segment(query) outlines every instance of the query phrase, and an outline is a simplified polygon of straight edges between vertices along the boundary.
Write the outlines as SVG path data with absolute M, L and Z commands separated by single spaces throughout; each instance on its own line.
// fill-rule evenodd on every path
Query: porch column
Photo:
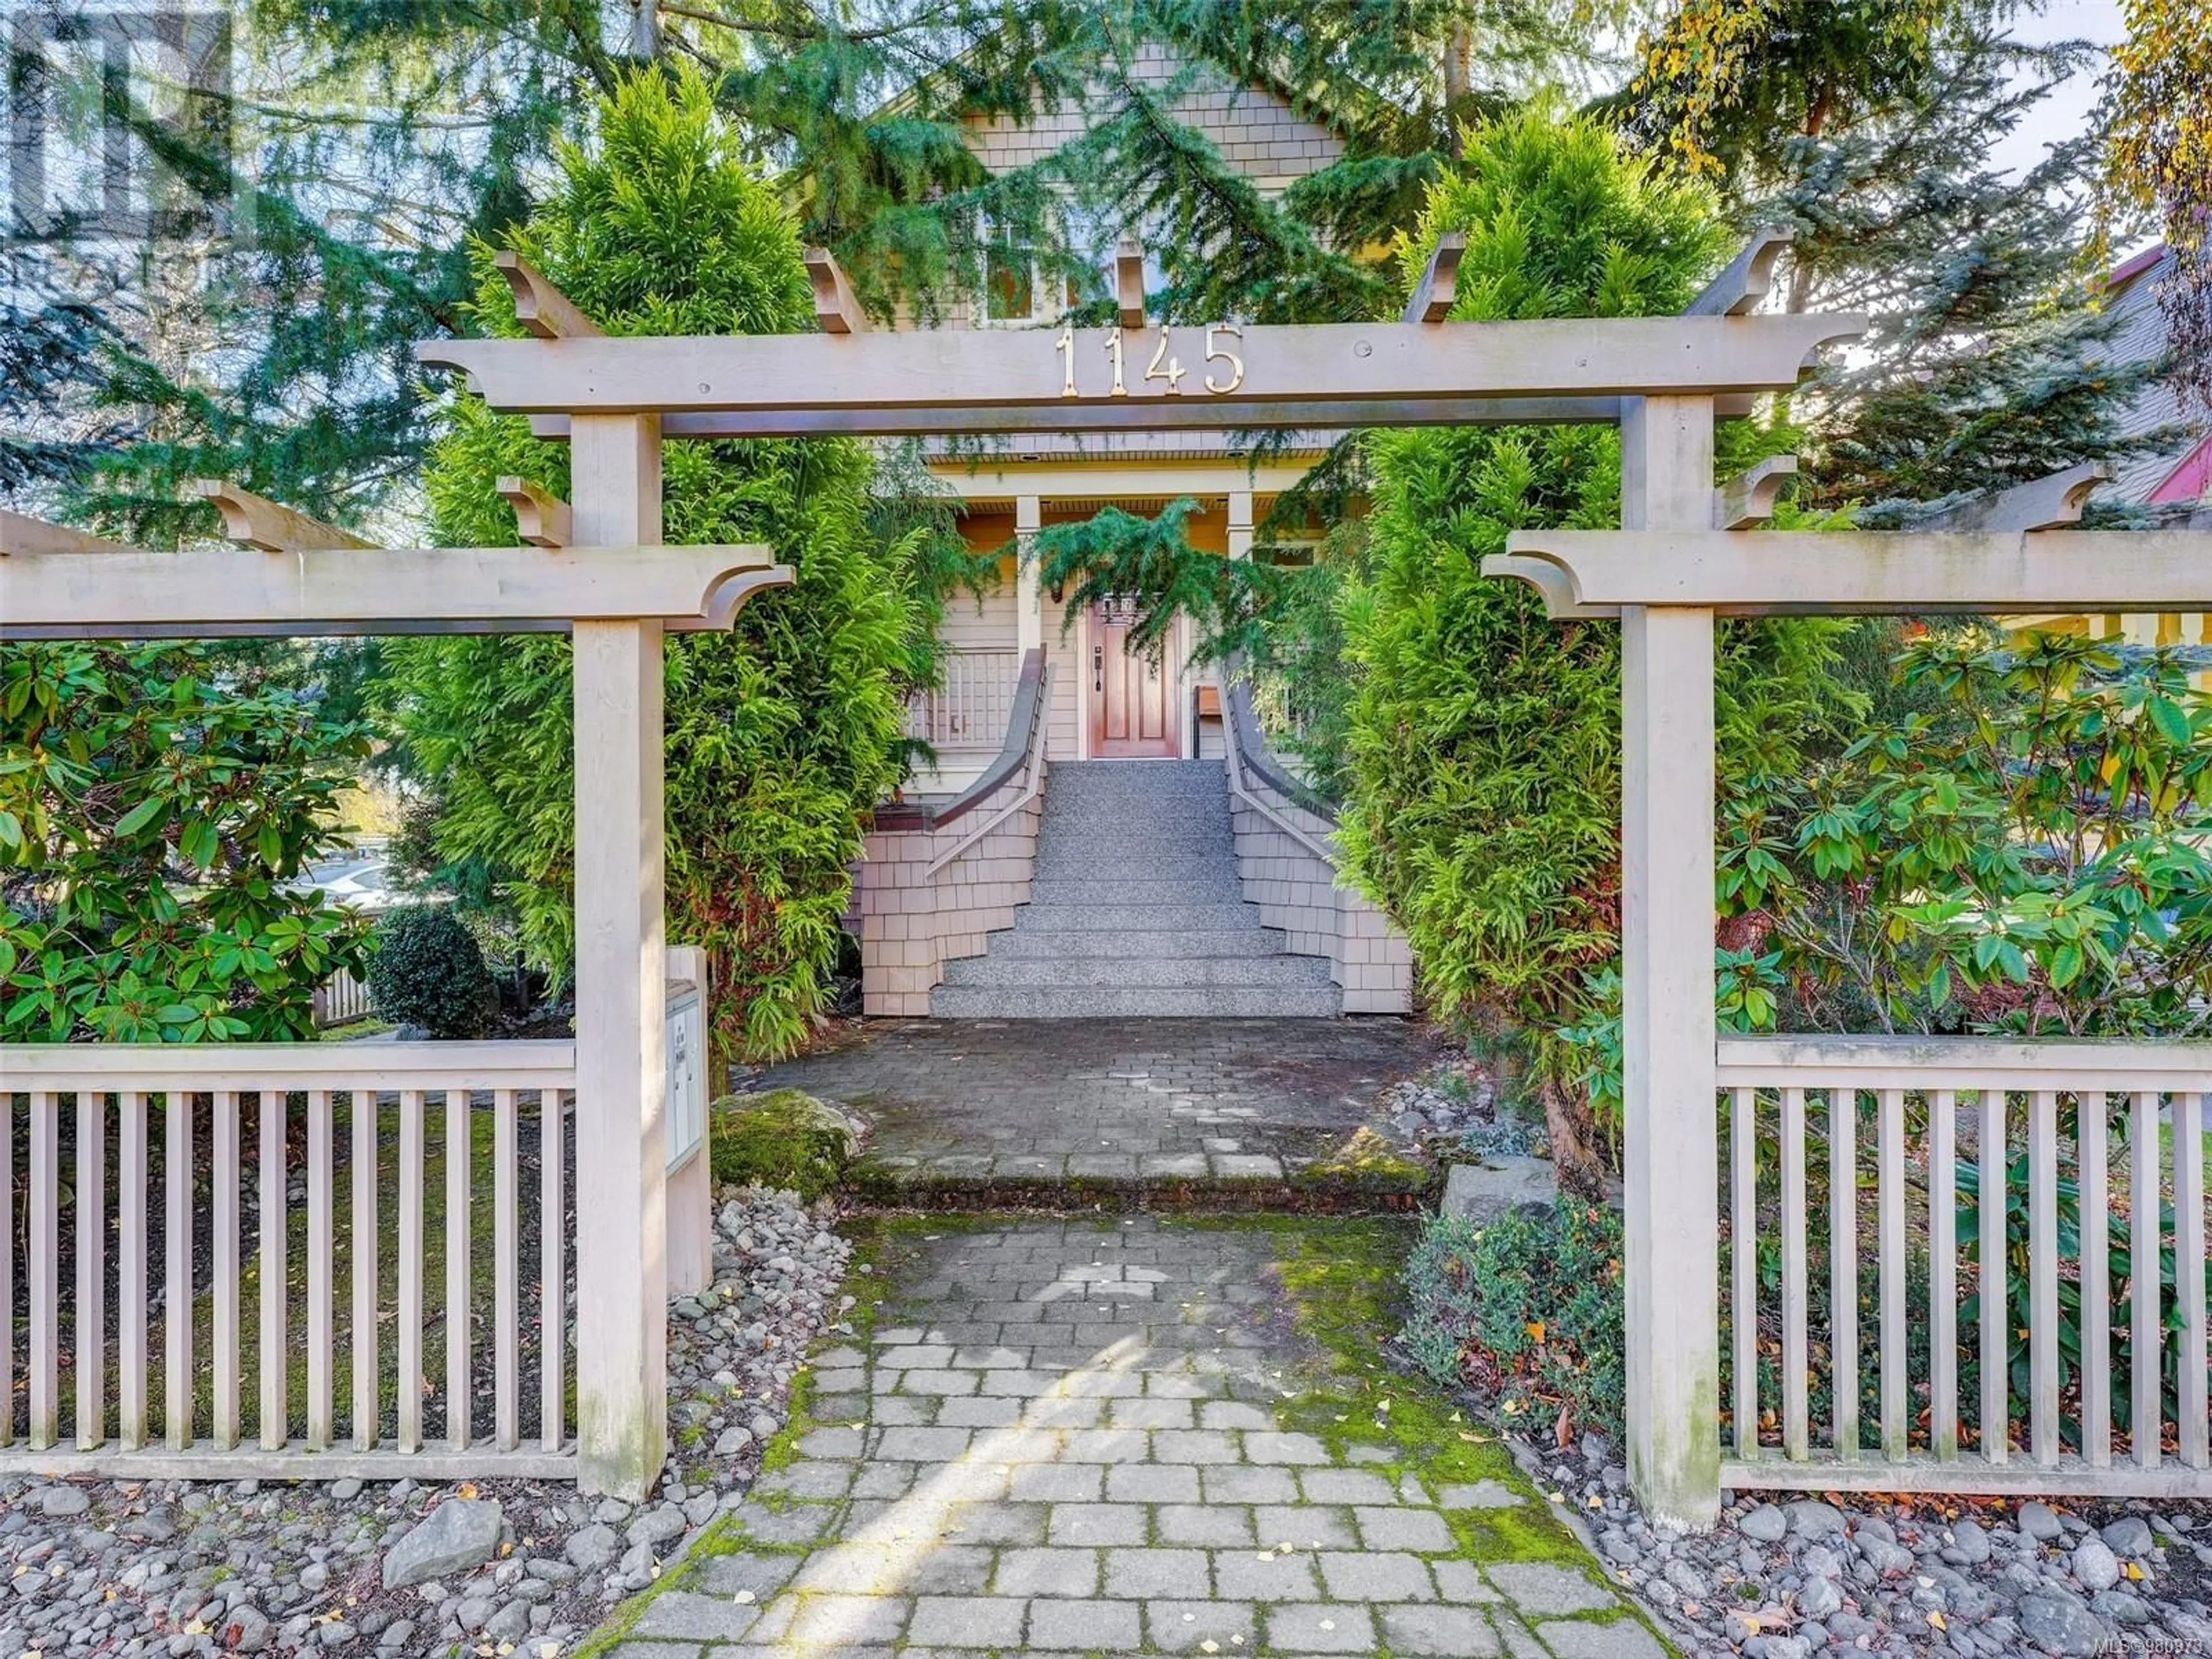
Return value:
M 1043 644 L 1041 576 L 1034 557 L 1033 539 L 1041 527 L 1041 497 L 1024 495 L 1016 500 L 1016 542 L 1018 565 L 1016 602 L 1018 649 L 1024 655 Z
M 661 1469 L 665 1449 L 665 982 L 662 623 L 654 619 L 577 623 L 574 638 L 577 1083 L 577 1409 L 580 1490 L 639 1501 Z M 658 544 L 662 534 L 659 417 L 576 415 L 571 428 L 573 530 L 580 545 Z
M 1227 551 L 1231 559 L 1249 559 L 1254 538 L 1254 514 L 1253 494 L 1250 490 L 1230 491 L 1227 496 Z
M 1628 1464 L 1632 1486 L 1649 1514 L 1701 1528 L 1717 1521 L 1719 1498 L 1717 1121 L 1714 1000 L 1714 618 L 1709 609 L 1623 607 L 1623 983 Z M 1709 397 L 1623 398 L 1623 526 L 1625 530 L 1708 529 L 1712 514 L 1713 409 Z

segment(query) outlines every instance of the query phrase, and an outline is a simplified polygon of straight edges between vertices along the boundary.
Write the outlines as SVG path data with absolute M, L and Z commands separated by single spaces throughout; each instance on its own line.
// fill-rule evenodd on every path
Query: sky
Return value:
M 2075 75 L 2040 104 L 2032 116 L 1992 150 L 1992 158 L 2008 170 L 2033 165 L 2050 142 L 2077 133 L 2087 120 L 2099 98 L 2098 73 L 2094 70 Z M 2038 13 L 2023 15 L 2014 21 L 2014 34 L 2021 40 L 2037 44 L 2081 38 L 2110 47 L 2125 36 L 2119 0 L 2052 0 Z

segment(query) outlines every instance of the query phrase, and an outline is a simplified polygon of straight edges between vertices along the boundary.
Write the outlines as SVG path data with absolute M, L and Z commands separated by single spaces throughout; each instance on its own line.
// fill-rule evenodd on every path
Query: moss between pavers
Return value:
M 1302 1216 L 1413 1212 L 1422 1206 L 1436 1180 L 1425 1169 L 1313 1172 L 1307 1170 L 1276 1181 L 1250 1178 L 1105 1178 L 1083 1176 L 1027 1178 L 948 1175 L 872 1165 L 865 1158 L 848 1170 L 840 1194 L 862 1213 L 924 1212 L 947 1218 L 981 1212 L 1202 1215 L 1268 1214 Z
M 1669 1655 L 1679 1651 L 1624 1590 L 1598 1572 L 1585 1547 L 1535 1492 L 1498 1437 L 1479 1427 L 1422 1381 L 1393 1370 L 1381 1355 L 1381 1339 L 1398 1328 L 1397 1284 L 1413 1230 L 1409 1220 L 1348 1217 L 1322 1232 L 1296 1215 L 1173 1218 L 1170 1227 L 1266 1233 L 1273 1245 L 1278 1273 L 1297 1328 L 1315 1352 L 1287 1368 L 1274 1415 L 1283 1430 L 1308 1432 L 1328 1445 L 1339 1462 L 1395 1478 L 1413 1474 L 1431 1487 L 1493 1480 L 1528 1496 L 1519 1507 L 1440 1512 L 1472 1562 L 1538 1562 L 1570 1567 L 1623 1602 L 1620 1614 L 1518 1614 L 1526 1620 L 1640 1624 Z M 844 1331 L 824 1331 L 814 1350 L 847 1345 L 867 1351 L 897 1268 L 947 1235 L 1019 1226 L 1022 1217 L 975 1212 L 866 1215 L 854 1218 L 847 1230 L 854 1247 L 847 1288 L 857 1296 Z M 836 1540 L 794 1544 L 753 1539 L 733 1514 L 710 1522 L 678 1566 L 620 1605 L 574 1657 L 605 1659 L 633 1630 L 654 1598 L 672 1589 L 696 1589 L 705 1561 L 737 1553 L 805 1556 Z M 796 1378 L 786 1426 L 763 1452 L 763 1473 L 797 1462 L 799 1440 L 822 1424 L 814 1419 L 811 1370 Z M 776 1513 L 814 1501 L 763 1493 L 748 1500 Z M 1352 1447 L 1382 1448 L 1395 1455 L 1381 1462 L 1352 1463 Z M 1392 1659 L 1388 1647 L 1376 1647 L 1370 1659 Z
M 1282 1428 L 1312 1434 L 1342 1463 L 1397 1478 L 1412 1474 L 1431 1488 L 1493 1480 L 1528 1497 L 1521 1506 L 1490 1510 L 1440 1510 L 1466 1558 L 1478 1564 L 1537 1562 L 1571 1568 L 1625 1604 L 1625 1613 L 1535 1616 L 1641 1624 L 1669 1654 L 1678 1650 L 1621 1586 L 1607 1581 L 1582 1541 L 1534 1488 L 1498 1436 L 1467 1419 L 1466 1413 L 1420 1380 L 1392 1369 L 1381 1354 L 1381 1340 L 1401 1325 L 1396 1291 L 1413 1230 L 1407 1224 L 1382 1219 L 1348 1219 L 1322 1232 L 1283 1217 L 1181 1222 L 1184 1226 L 1264 1231 L 1275 1244 L 1277 1269 L 1298 1332 L 1319 1350 L 1319 1358 L 1290 1372 L 1274 1412 Z M 1380 1448 L 1395 1455 L 1386 1461 L 1352 1463 L 1352 1447 Z

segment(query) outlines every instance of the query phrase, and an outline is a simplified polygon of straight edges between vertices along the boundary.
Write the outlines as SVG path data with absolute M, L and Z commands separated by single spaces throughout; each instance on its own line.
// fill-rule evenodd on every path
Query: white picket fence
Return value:
M 569 1183 L 574 1044 L 487 1043 L 0 1047 L 0 1178 L 8 1196 L 0 1244 L 0 1470 L 119 1476 L 573 1476 L 568 1301 L 574 1236 Z M 443 1194 L 443 1228 L 425 1229 L 432 1192 Z
M 2212 1431 L 2208 1431 L 2205 1163 L 2205 1092 L 2212 1088 L 2212 1045 L 2018 1043 L 1975 1039 L 1723 1039 L 1717 1073 L 1729 1123 L 1722 1160 L 1729 1235 L 1722 1288 L 1729 1320 L 1732 1457 L 1723 1457 L 1722 1483 L 1736 1487 L 2212 1496 Z M 1876 1446 L 1863 1447 L 1860 1310 L 1873 1291 Z M 2129 1267 L 2172 1254 L 2173 1292 L 2162 1297 L 2159 1273 L 2117 1273 L 2109 1218 L 2124 1211 Z M 2024 1444 L 2008 1391 L 2015 1335 L 2024 1328 L 2028 1366 Z M 1959 1203 L 1967 1169 L 1978 1179 L 1978 1232 L 1961 1239 Z M 2017 1318 L 2021 1229 L 2006 1227 L 2008 1201 L 2024 1203 L 2026 1319 Z M 1972 1423 L 1961 1431 L 1961 1358 L 1980 1373 Z M 1808 1212 L 1808 1180 L 1826 1173 L 1826 1216 Z M 1808 1170 L 1809 1136 L 1826 1133 L 1826 1169 Z M 1825 1425 L 1813 1422 L 1809 1397 L 1824 1388 L 1833 1401 Z M 1778 1303 L 1762 1300 L 1762 1266 L 1778 1268 Z M 1975 1317 L 1961 1348 L 1961 1309 L 1978 1295 Z M 2025 1151 L 2025 1190 L 2007 1172 Z M 1861 1217 L 1872 1185 L 1871 1249 Z M 2176 1379 L 2173 1410 L 2162 1397 L 2166 1376 Z
M 313 1020 L 318 1029 L 327 1029 L 369 1018 L 374 1012 L 366 982 L 343 969 L 338 969 L 314 989 L 313 1000 Z

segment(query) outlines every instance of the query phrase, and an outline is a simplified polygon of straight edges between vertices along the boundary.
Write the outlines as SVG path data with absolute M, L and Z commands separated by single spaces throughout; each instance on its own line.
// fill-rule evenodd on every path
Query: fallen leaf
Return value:
M 1930 1610 L 1927 1615 L 1929 1625 L 1940 1631 L 1948 1630 L 1948 1623 L 1942 1613 L 1937 1610 Z
M 1523 1328 L 1532 1341 L 1540 1345 L 1545 1340 L 1547 1326 L 1544 1322 L 1539 1321 L 1527 1322 Z

